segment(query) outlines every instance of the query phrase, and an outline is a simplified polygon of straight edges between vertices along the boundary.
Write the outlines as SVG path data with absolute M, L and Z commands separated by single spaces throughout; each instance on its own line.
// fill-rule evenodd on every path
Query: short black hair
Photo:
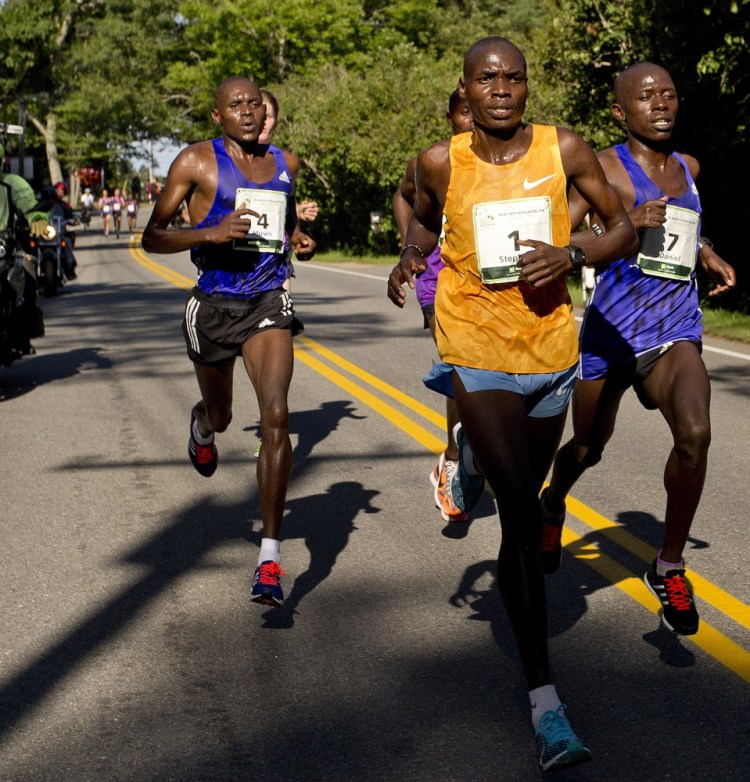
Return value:
M 627 66 L 616 78 L 614 84 L 614 95 L 615 103 L 620 104 L 624 101 L 624 92 L 631 78 L 639 72 L 657 69 L 663 72 L 672 79 L 671 75 L 668 70 L 659 64 L 647 61 L 642 61 Z
M 449 98 L 448 111 L 451 115 L 455 111 L 459 103 L 462 99 L 458 89 L 455 89 L 451 94 Z

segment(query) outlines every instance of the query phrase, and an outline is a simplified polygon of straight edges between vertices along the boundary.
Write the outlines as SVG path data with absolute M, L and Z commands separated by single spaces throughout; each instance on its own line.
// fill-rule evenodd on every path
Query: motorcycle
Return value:
M 81 210 L 80 219 L 81 223 L 84 227 L 84 231 L 88 230 L 91 220 L 91 208 L 83 206 Z
M 35 353 L 30 339 L 44 336 L 44 325 L 42 309 L 38 305 L 38 297 L 35 258 L 26 251 L 23 245 L 27 238 L 17 223 L 13 222 L 6 230 L 0 232 L 0 364 L 7 366 L 22 356 Z
M 46 298 L 54 296 L 65 283 L 66 278 L 65 269 L 66 265 L 65 260 L 66 247 L 71 240 L 66 234 L 66 230 L 71 226 L 59 207 L 55 206 L 49 213 L 49 224 L 43 235 L 32 242 L 36 249 L 39 286 Z

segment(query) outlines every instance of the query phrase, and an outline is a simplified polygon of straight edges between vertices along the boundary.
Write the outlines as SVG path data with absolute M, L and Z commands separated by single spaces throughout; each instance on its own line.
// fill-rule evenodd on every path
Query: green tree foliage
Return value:
M 300 155 L 304 167 L 299 195 L 317 200 L 323 211 L 315 233 L 325 243 L 356 250 L 373 249 L 395 242 L 395 233 L 391 218 L 391 198 L 401 178 L 408 158 L 448 134 L 444 117 L 450 92 L 456 88 L 460 62 L 456 56 L 437 62 L 408 43 L 401 43 L 393 48 L 376 51 L 357 68 L 326 65 L 306 74 L 294 75 L 274 89 L 280 103 L 280 120 L 277 141 Z M 381 212 L 386 233 L 376 236 L 370 233 L 370 212 Z M 295 97 L 304 94 L 311 96 L 302 100 Z
M 165 102 L 160 97 L 159 76 L 162 58 L 170 59 L 181 30 L 176 17 L 177 2 L 145 0 L 9 0 L 0 9 L 0 51 L 4 52 L 0 65 L 0 112 L 7 116 L 19 98 L 24 98 L 29 120 L 44 138 L 52 182 L 62 177 L 60 162 L 72 166 L 86 162 L 115 162 L 137 139 L 161 136 L 167 127 Z
M 457 86 L 463 53 L 475 40 L 490 34 L 507 34 L 510 25 L 527 32 L 534 25 L 533 11 L 542 1 L 502 2 L 447 0 L 407 0 L 400 2 L 342 0 L 222 0 L 211 5 L 188 0 L 179 8 L 185 19 L 190 56 L 171 66 L 167 79 L 188 121 L 176 131 L 185 142 L 216 134 L 209 117 L 216 85 L 233 74 L 247 75 L 276 94 L 282 104 L 276 142 L 300 154 L 304 165 L 299 194 L 319 200 L 323 211 L 314 231 L 320 243 L 360 250 L 395 246 L 391 218 L 391 200 L 409 157 L 448 134 L 444 118 L 449 93 Z M 382 212 L 387 231 L 375 237 L 370 231 L 370 212 Z
M 195 0 L 187 0 L 180 5 L 180 12 L 185 21 L 184 56 L 169 67 L 166 79 L 171 98 L 186 121 L 175 129 L 183 139 L 197 139 L 212 131 L 209 115 L 216 86 L 227 77 L 238 74 L 248 76 L 261 85 L 276 83 L 312 62 L 343 63 L 368 48 L 373 29 L 365 24 L 362 4 L 356 0 L 223 0 L 210 4 Z

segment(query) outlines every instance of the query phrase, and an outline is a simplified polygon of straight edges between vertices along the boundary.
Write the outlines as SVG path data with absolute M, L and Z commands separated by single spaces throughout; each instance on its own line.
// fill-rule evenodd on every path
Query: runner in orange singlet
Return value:
M 428 148 L 417 157 L 417 197 L 400 261 L 389 276 L 388 295 L 399 306 L 405 301 L 404 284 L 414 287 L 414 277 L 438 241 L 445 215 L 443 253 L 446 268 L 439 275 L 435 304 L 437 345 L 441 360 L 424 380 L 429 386 L 455 397 L 461 424 L 457 434 L 459 465 L 452 486 L 453 500 L 465 511 L 478 501 L 486 477 L 496 496 L 502 531 L 496 581 L 513 629 L 528 686 L 541 767 L 549 771 L 589 760 L 591 752 L 572 731 L 551 678 L 548 656 L 545 582 L 539 553 L 543 522 L 539 494 L 561 437 L 577 363 L 577 336 L 564 276 L 575 266 L 612 260 L 634 249 L 638 240 L 619 198 L 607 182 L 594 153 L 579 136 L 567 129 L 526 124 L 523 119 L 527 94 L 526 61 L 519 49 L 506 39 L 496 37 L 480 40 L 466 53 L 460 87 L 474 119 L 474 130 Z M 586 236 L 570 246 L 570 223 L 566 195 L 573 184 L 601 217 L 606 231 L 602 237 Z

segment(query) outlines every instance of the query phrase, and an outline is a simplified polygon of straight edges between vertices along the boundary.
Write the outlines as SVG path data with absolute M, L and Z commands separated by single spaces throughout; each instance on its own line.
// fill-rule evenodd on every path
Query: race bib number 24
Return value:
M 259 252 L 273 252 L 277 253 L 283 251 L 287 196 L 282 192 L 269 190 L 246 188 L 237 188 L 236 193 L 235 209 L 248 209 L 250 214 L 244 217 L 248 222 L 248 233 L 244 239 L 234 241 L 235 249 Z

